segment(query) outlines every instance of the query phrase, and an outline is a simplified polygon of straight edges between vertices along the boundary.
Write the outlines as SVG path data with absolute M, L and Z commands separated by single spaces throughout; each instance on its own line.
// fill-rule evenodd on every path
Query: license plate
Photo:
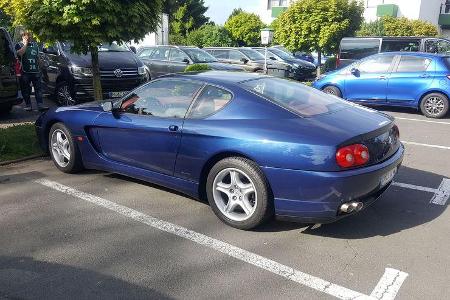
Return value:
M 394 168 L 394 169 L 383 175 L 380 180 L 380 186 L 383 187 L 387 185 L 388 183 L 392 181 L 395 176 L 397 172 L 397 168 Z
M 118 92 L 110 92 L 109 95 L 110 98 L 118 98 L 122 97 L 129 92 L 125 91 L 120 91 Z

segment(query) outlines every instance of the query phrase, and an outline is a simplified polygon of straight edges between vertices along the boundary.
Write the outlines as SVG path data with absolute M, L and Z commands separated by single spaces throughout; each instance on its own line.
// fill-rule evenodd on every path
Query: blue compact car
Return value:
M 421 53 L 390 52 L 370 56 L 354 63 L 342 69 L 326 74 L 312 85 L 316 88 L 322 90 L 326 93 L 332 94 L 345 99 L 367 105 L 379 105 L 409 107 L 418 109 L 426 116 L 432 118 L 441 118 L 445 116 L 449 109 L 450 85 L 450 56 L 443 56 L 435 54 Z
M 331 222 L 359 211 L 374 202 L 390 185 L 403 159 L 404 149 L 399 139 L 399 131 L 392 118 L 382 113 L 347 102 L 296 82 L 253 73 L 237 73 L 218 71 L 199 73 L 172 74 L 152 81 L 136 89 L 121 99 L 51 109 L 36 120 L 36 128 L 42 147 L 49 152 L 57 168 L 66 173 L 78 172 L 84 168 L 109 171 L 148 181 L 177 190 L 196 198 L 207 198 L 213 211 L 225 223 L 241 229 L 253 228 L 274 216 L 310 223 Z

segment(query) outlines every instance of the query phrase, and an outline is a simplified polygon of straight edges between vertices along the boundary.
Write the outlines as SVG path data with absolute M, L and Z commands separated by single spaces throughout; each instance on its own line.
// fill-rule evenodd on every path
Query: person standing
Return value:
M 25 102 L 25 110 L 31 112 L 32 108 L 30 96 L 31 94 L 31 88 L 30 84 L 32 84 L 34 88 L 36 102 L 38 110 L 43 110 L 48 109 L 43 104 L 42 90 L 41 85 L 41 76 L 39 64 L 39 49 L 37 43 L 33 39 L 30 33 L 25 30 L 22 34 L 22 43 L 18 43 L 15 48 L 21 61 L 22 69 L 21 87 L 23 98 Z

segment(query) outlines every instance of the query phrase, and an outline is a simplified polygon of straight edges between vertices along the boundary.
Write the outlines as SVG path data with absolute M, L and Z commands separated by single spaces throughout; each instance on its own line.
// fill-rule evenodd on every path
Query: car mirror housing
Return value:
M 352 68 L 350 71 L 351 74 L 355 76 L 359 76 L 359 70 L 356 68 Z
M 103 111 L 108 112 L 112 112 L 114 108 L 113 102 L 111 101 L 107 101 L 102 104 L 102 107 Z
M 242 63 L 247 64 L 249 60 L 245 58 L 241 58 L 241 62 L 244 62 Z
M 136 47 L 132 46 L 129 47 L 131 51 L 135 54 L 137 53 Z
M 268 58 L 272 59 L 270 60 L 276 60 L 276 58 L 272 56 Z
M 181 61 L 187 64 L 191 63 L 190 62 L 187 58 L 185 58 Z

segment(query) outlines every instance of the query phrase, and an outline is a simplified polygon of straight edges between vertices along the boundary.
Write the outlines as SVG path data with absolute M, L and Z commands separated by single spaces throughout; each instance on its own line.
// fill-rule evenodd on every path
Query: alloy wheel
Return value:
M 439 97 L 434 96 L 425 100 L 424 107 L 427 113 L 432 116 L 436 116 L 442 113 L 442 112 L 445 108 L 444 100 L 443 99 Z
M 51 140 L 51 147 L 52 155 L 55 161 L 60 167 L 65 168 L 69 164 L 71 155 L 70 150 L 70 144 L 68 139 L 65 133 L 61 129 L 57 129 L 52 133 Z
M 213 197 L 216 204 L 221 213 L 228 218 L 234 221 L 244 221 L 250 218 L 253 214 L 257 206 L 257 193 L 256 188 L 249 176 L 239 169 L 233 168 L 228 168 L 219 172 L 216 176 L 213 183 Z

